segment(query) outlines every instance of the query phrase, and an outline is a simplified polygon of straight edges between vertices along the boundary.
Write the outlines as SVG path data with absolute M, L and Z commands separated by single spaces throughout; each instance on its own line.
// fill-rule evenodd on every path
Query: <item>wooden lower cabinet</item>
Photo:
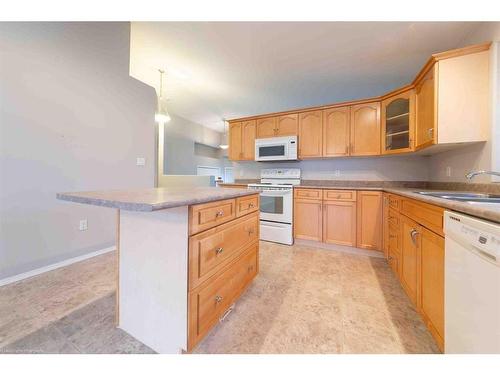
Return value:
M 420 281 L 421 285 L 420 300 L 420 310 L 427 325 L 431 333 L 436 340 L 441 350 L 444 350 L 444 238 L 422 227 L 421 231 L 420 248 L 421 246 L 420 256 Z
M 294 199 L 294 232 L 295 238 L 317 241 L 322 241 L 322 200 L 306 199 Z
M 258 264 L 259 254 L 258 241 L 251 246 L 234 262 L 227 267 L 220 273 L 189 293 L 188 300 L 188 351 L 192 350 L 197 343 L 208 333 L 210 329 L 231 312 L 231 306 L 258 273 Z
M 377 250 L 382 250 L 382 215 L 383 211 L 382 206 L 382 192 L 378 191 L 358 191 L 357 196 L 357 247 L 366 249 Z
M 407 198 L 398 197 L 400 204 L 390 206 L 386 211 L 387 219 L 384 227 L 389 265 L 398 277 L 405 291 L 423 319 L 441 351 L 444 351 L 444 260 L 445 252 L 442 222 L 443 209 L 438 207 Z M 399 207 L 399 211 L 391 207 Z
M 188 285 L 187 305 L 188 311 L 188 337 L 187 348 L 190 352 L 219 320 L 224 319 L 226 315 L 232 311 L 232 305 L 259 272 L 259 194 L 253 194 L 247 196 L 189 206 L 189 228 Z
M 324 201 L 323 206 L 323 242 L 356 247 L 356 202 L 332 201 Z

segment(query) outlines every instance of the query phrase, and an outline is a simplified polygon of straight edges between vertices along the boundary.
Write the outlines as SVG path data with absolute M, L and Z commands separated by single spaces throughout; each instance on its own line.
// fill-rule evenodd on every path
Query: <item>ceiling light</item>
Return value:
M 163 101 L 163 77 L 164 71 L 160 69 L 159 68 L 160 76 L 160 84 L 159 91 L 157 99 L 157 111 L 155 114 L 155 121 L 160 124 L 164 124 L 170 122 L 171 118 L 167 110 L 166 105 Z

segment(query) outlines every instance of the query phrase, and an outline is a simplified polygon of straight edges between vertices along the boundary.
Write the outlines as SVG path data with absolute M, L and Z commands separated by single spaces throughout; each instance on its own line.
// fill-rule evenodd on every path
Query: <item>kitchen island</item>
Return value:
M 191 350 L 215 325 L 232 311 L 235 302 L 258 273 L 259 253 L 259 194 L 245 189 L 206 188 L 163 188 L 65 193 L 57 193 L 57 199 L 78 203 L 109 207 L 117 210 L 117 247 L 119 263 L 119 272 L 117 290 L 117 326 L 159 353 L 178 353 Z

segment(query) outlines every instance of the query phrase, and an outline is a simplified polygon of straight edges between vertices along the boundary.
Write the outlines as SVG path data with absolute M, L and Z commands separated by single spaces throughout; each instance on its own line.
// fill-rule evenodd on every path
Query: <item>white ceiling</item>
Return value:
M 158 88 L 160 67 L 166 71 L 166 94 L 169 111 L 192 121 L 217 130 L 223 130 L 222 119 L 227 119 L 379 95 L 410 82 L 432 53 L 459 47 L 466 36 L 482 24 L 468 22 L 349 22 L 303 23 L 278 22 L 260 23 L 133 22 L 131 28 L 131 76 Z

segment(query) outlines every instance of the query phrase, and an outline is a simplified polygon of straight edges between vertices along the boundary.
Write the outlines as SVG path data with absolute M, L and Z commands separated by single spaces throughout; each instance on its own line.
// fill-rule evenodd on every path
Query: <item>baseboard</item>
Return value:
M 112 246 L 85 254 L 83 255 L 71 258 L 46 266 L 12 276 L 5 278 L 0 280 L 0 286 L 2 286 L 16 282 L 25 279 L 50 271 L 75 263 L 97 256 L 116 250 L 116 246 Z
M 383 252 L 375 250 L 370 250 L 347 246 L 342 245 L 330 244 L 326 243 L 300 239 L 295 239 L 295 245 L 302 245 L 319 248 L 321 249 L 328 250 L 338 251 L 352 254 L 361 255 L 371 257 L 380 258 L 384 258 Z

